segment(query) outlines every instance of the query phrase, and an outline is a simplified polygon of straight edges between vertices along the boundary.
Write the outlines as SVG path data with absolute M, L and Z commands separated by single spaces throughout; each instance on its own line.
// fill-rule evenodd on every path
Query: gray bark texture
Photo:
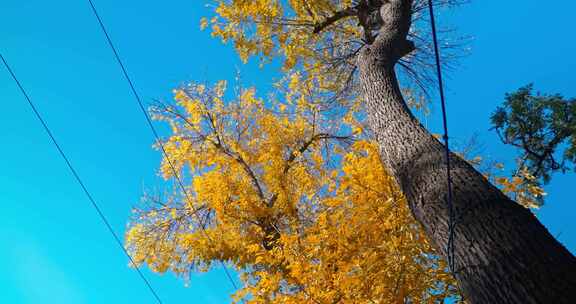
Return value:
M 550 234 L 531 212 L 510 199 L 465 161 L 452 153 L 453 202 L 456 219 L 454 246 L 454 273 L 467 303 L 576 303 L 576 258 Z M 446 199 L 447 185 L 443 145 L 428 132 L 411 113 L 403 99 L 395 73 L 394 67 L 399 59 L 414 50 L 414 46 L 406 37 L 411 25 L 411 0 L 389 0 L 380 8 L 384 25 L 373 43 L 361 50 L 358 59 L 361 85 L 371 127 L 379 144 L 383 161 L 406 196 L 413 214 L 424 228 L 429 239 L 445 259 L 447 255 L 449 211 Z

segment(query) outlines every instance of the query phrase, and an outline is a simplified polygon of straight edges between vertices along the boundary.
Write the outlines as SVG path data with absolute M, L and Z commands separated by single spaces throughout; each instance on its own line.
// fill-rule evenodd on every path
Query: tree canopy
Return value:
M 137 264 L 144 263 L 157 272 L 171 271 L 187 277 L 193 270 L 207 270 L 215 262 L 231 263 L 241 273 L 244 286 L 235 294 L 235 299 L 255 303 L 340 303 L 442 303 L 445 299 L 462 297 L 453 276 L 441 256 L 446 254 L 442 245 L 445 240 L 444 226 L 453 229 L 441 208 L 410 205 L 400 190 L 405 184 L 390 162 L 406 162 L 412 178 L 425 171 L 437 182 L 441 146 L 407 110 L 406 105 L 422 106 L 422 97 L 410 86 L 400 92 L 394 70 L 396 62 L 417 88 L 425 90 L 431 66 L 431 46 L 421 26 L 427 1 L 337 0 L 308 1 L 304 0 L 217 1 L 213 15 L 200 21 L 201 29 L 210 26 L 213 36 L 232 43 L 243 61 L 256 56 L 263 64 L 276 60 L 281 60 L 284 77 L 276 85 L 276 93 L 265 100 L 256 97 L 255 89 L 236 88 L 233 99 L 226 96 L 224 81 L 214 86 L 191 84 L 175 90 L 175 104 L 159 104 L 152 109 L 156 119 L 167 122 L 172 128 L 171 136 L 163 143 L 164 156 L 160 170 L 165 179 L 174 181 L 174 189 L 162 194 L 147 194 L 144 199 L 146 206 L 137 208 L 125 241 Z M 555 160 L 553 151 L 568 139 L 574 141 L 574 108 L 558 96 L 532 97 L 529 87 L 508 96 L 505 104 L 493 116 L 493 124 L 504 142 L 525 149 L 520 164 L 511 177 L 502 176 L 502 172 L 479 174 L 469 164 L 480 166 L 481 159 L 475 158 L 466 162 L 456 157 L 459 182 L 467 181 L 455 192 L 460 200 L 478 199 L 479 206 L 487 206 L 482 199 L 489 198 L 496 217 L 501 208 L 515 208 L 515 214 L 532 224 L 533 215 L 509 200 L 487 182 L 487 178 L 525 207 L 539 207 L 544 194 L 538 179 L 548 181 L 549 172 L 568 168 Z M 372 114 L 364 108 L 358 88 L 358 54 L 383 36 L 382 28 L 398 31 L 399 46 L 387 46 L 394 58 L 380 71 L 372 70 L 364 59 L 364 72 L 387 85 L 385 94 L 370 86 Z M 395 126 L 404 138 L 417 133 L 425 151 L 435 163 L 423 169 L 418 167 L 420 160 L 385 157 L 401 150 L 383 148 L 393 137 L 382 140 L 383 130 L 375 129 L 377 119 L 389 122 L 395 117 L 375 117 L 383 97 L 404 120 Z M 444 189 L 437 183 L 426 195 L 432 202 L 429 206 L 444 206 Z M 478 298 L 491 296 L 468 279 L 464 288 L 475 291 Z M 389 25 L 404 15 L 402 10 L 410 10 L 409 20 L 402 20 L 397 29 Z M 569 147 L 563 157 L 566 162 L 574 162 L 574 147 Z M 426 207 L 434 209 L 427 226 L 421 214 Z M 477 251 L 470 261 L 484 256 L 484 250 L 500 253 L 489 246 Z M 459 1 L 434 1 L 435 6 L 457 5 Z M 421 184 L 410 194 L 423 200 Z M 403 142 L 401 151 L 414 152 L 410 143 Z M 459 236 L 474 245 L 481 241 Z M 493 205 L 497 200 L 515 205 Z M 464 189 L 473 181 L 475 189 Z M 511 217 L 506 219 L 506 226 L 515 220 Z M 441 43 L 450 51 L 452 44 Z M 500 171 L 503 165 L 493 164 Z
M 576 99 L 565 99 L 559 94 L 549 95 L 533 94 L 533 85 L 527 85 L 512 93 L 506 94 L 505 101 L 494 112 L 491 119 L 493 127 L 503 143 L 517 147 L 520 152 L 519 161 L 521 167 L 525 167 L 534 176 L 534 180 L 539 179 L 545 183 L 550 181 L 552 173 L 559 171 L 564 172 L 571 169 L 576 162 Z
M 168 122 L 172 127 L 172 136 L 163 144 L 181 179 L 190 180 L 186 195 L 177 189 L 165 196 L 145 195 L 145 207 L 135 210 L 134 220 L 126 236 L 126 242 L 136 263 L 144 263 L 157 272 L 171 271 L 185 276 L 195 270 L 206 270 L 216 261 L 231 262 L 242 275 L 244 287 L 234 295 L 237 300 L 243 298 L 249 303 L 300 303 L 304 302 L 327 303 L 402 303 L 406 301 L 438 303 L 458 295 L 453 279 L 411 215 L 404 198 L 382 165 L 376 145 L 364 138 L 349 125 L 331 126 L 320 122 L 314 107 L 302 108 L 277 104 L 271 107 L 256 97 L 253 89 L 242 89 L 234 101 L 225 101 L 223 82 L 213 88 L 197 85 L 186 86 L 175 91 L 176 104 L 155 106 L 156 118 Z M 165 157 L 160 170 L 166 179 L 175 178 Z
M 383 22 L 380 13 L 380 8 L 385 1 L 377 0 L 320 0 L 316 1 L 300 0 L 281 1 L 273 0 L 244 1 L 239 0 L 216 1 L 213 16 L 201 20 L 200 25 L 201 29 L 210 28 L 212 36 L 219 38 L 225 43 L 231 42 L 242 60 L 246 62 L 251 57 L 258 58 L 262 64 L 277 60 L 282 61 L 282 67 L 287 75 L 298 74 L 302 84 L 298 88 L 302 90 L 313 90 L 324 98 L 320 100 L 316 98 L 316 102 L 353 104 L 357 102 L 358 90 L 353 88 L 357 85 L 357 72 L 356 57 L 361 49 L 374 41 Z M 408 36 L 415 42 L 415 50 L 399 61 L 407 87 L 426 90 L 434 79 L 433 70 L 433 49 L 429 36 L 426 0 L 412 1 L 413 25 Z M 441 35 L 441 41 L 443 62 L 450 63 L 449 59 L 462 53 L 463 38 L 452 35 Z M 434 0 L 434 6 L 444 7 L 462 4 L 462 0 Z

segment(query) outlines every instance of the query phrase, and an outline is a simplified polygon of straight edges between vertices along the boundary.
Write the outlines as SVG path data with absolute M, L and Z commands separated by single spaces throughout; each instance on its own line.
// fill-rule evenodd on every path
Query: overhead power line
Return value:
M 173 162 L 166 151 L 164 145 L 143 104 L 142 100 L 135 87 L 122 61 L 116 48 L 113 43 L 107 30 L 100 16 L 97 11 L 93 1 L 88 0 L 93 13 L 104 35 L 109 46 L 113 52 L 115 58 L 122 71 L 124 77 L 129 85 L 133 95 L 136 100 L 141 111 L 144 116 L 149 127 L 161 149 L 162 153 L 167 161 L 179 186 L 182 190 L 187 200 L 191 202 L 192 200 L 177 171 L 174 166 Z M 234 289 L 238 289 L 238 288 L 226 266 L 221 260 L 220 263 L 227 277 Z M 204 227 L 201 224 L 200 226 L 205 236 L 210 243 L 214 243 L 207 233 Z M 199 216 L 195 211 L 194 214 L 199 222 L 202 222 Z
M 442 76 L 441 62 L 437 36 L 434 12 L 432 0 L 428 0 L 429 9 L 433 40 L 437 73 L 439 91 L 441 102 L 442 116 L 444 133 L 443 137 L 445 145 L 445 157 L 447 181 L 447 200 L 449 216 L 448 230 L 449 230 L 447 249 L 447 254 L 448 264 L 451 272 L 454 272 L 454 243 L 455 223 L 454 219 L 455 217 L 452 199 L 452 185 L 451 170 L 450 155 L 449 142 L 447 118 L 445 101 L 444 88 Z
M 45 121 L 18 79 L 5 58 L 0 53 L 0 57 L 4 65 L 27 101 L 32 110 L 44 129 L 60 155 L 63 159 L 77 182 L 104 224 L 118 245 L 128 258 L 131 263 L 135 268 L 140 277 L 153 295 L 159 304 L 163 304 L 157 293 L 138 267 L 129 253 L 124 247 L 122 242 L 116 233 L 89 191 L 68 158 Z

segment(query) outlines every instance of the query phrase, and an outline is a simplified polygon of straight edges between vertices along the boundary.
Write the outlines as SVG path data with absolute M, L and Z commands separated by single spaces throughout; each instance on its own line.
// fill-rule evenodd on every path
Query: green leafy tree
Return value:
M 519 161 L 520 167 L 524 167 L 536 178 L 547 184 L 550 180 L 553 172 L 565 172 L 571 169 L 575 169 L 576 157 L 576 99 L 564 99 L 560 94 L 548 95 L 533 94 L 533 86 L 530 84 L 512 93 L 506 95 L 504 103 L 496 109 L 491 118 L 492 124 L 502 142 L 518 148 L 520 152 Z

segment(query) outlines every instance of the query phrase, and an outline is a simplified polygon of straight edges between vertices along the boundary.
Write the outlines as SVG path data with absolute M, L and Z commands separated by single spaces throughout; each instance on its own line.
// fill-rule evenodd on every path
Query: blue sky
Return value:
M 160 154 L 151 148 L 152 136 L 108 48 L 86 1 L 27 1 L 5 0 L 0 3 L 0 52 L 7 58 L 116 231 L 123 233 L 132 206 L 137 204 L 144 189 L 162 185 L 156 173 Z M 0 218 L 0 293 L 4 303 L 154 303 L 153 299 L 110 236 L 51 144 L 5 69 L 0 68 L 1 131 Z M 454 138 L 464 140 L 476 132 L 485 147 L 483 155 L 511 163 L 515 151 L 501 145 L 489 129 L 489 115 L 501 101 L 504 94 L 530 82 L 540 91 L 575 96 L 576 47 L 570 22 L 576 3 L 562 0 L 562 9 L 535 1 L 505 2 L 477 1 L 451 12 L 441 12 L 439 21 L 458 27 L 460 34 L 474 36 L 471 54 L 459 62 L 459 66 L 447 76 L 449 125 Z M 183 82 L 232 79 L 237 67 L 241 67 L 244 84 L 257 86 L 262 93 L 267 90 L 278 71 L 274 65 L 259 69 L 256 64 L 242 65 L 232 49 L 199 30 L 199 20 L 208 10 L 204 1 L 123 1 L 101 0 L 95 2 L 142 97 L 148 102 L 152 98 L 170 98 L 171 90 Z M 188 301 L 196 303 L 227 303 L 231 288 L 222 271 L 217 269 L 209 273 L 192 276 L 189 288 L 171 274 L 157 275 L 144 271 L 165 303 Z M 576 175 L 556 175 L 546 190 L 549 194 L 547 205 L 537 212 L 539 218 L 572 252 L 576 252 L 576 227 L 572 219 L 576 210 L 572 192 Z M 440 108 L 436 103 L 430 127 L 439 134 Z

